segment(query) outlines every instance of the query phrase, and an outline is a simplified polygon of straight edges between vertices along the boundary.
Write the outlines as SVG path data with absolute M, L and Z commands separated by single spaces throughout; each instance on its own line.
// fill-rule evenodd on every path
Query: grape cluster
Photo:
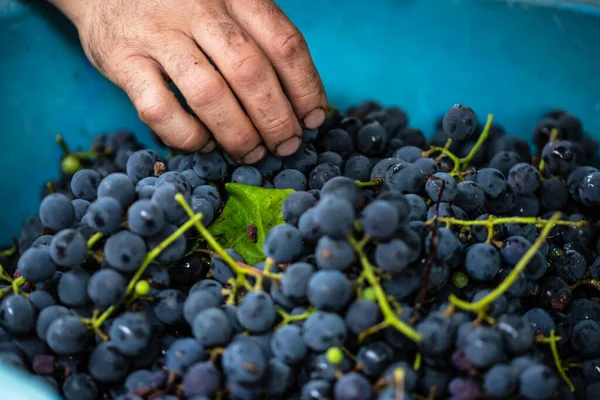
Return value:
M 600 201 L 600 170 L 594 167 L 597 144 L 584 134 L 577 118 L 561 110 L 548 114 L 534 130 L 535 153 L 526 141 L 508 134 L 489 116 L 483 125 L 470 107 L 455 104 L 439 122 L 430 142 L 420 130 L 408 126 L 408 117 L 401 109 L 367 101 L 343 114 L 333 109 L 319 130 L 305 130 L 299 151 L 283 159 L 270 155 L 255 165 L 238 165 L 223 151 L 165 156 L 140 145 L 128 131 L 99 136 L 88 153 L 71 153 L 63 143 L 62 178 L 45 186 L 38 214 L 24 223 L 17 245 L 0 252 L 0 363 L 25 371 L 69 400 L 116 399 L 120 400 L 293 399 L 377 400 L 416 399 L 600 399 L 600 241 L 596 230 Z M 245 253 L 234 245 L 225 249 L 207 227 L 218 220 L 229 195 L 224 183 L 273 189 L 293 189 L 273 218 L 283 220 L 265 233 L 259 220 L 238 234 L 251 236 L 265 257 L 251 266 Z

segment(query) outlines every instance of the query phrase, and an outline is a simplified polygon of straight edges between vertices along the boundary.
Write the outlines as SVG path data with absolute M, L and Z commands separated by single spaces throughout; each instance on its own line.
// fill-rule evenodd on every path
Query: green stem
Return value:
M 104 237 L 104 234 L 100 232 L 96 232 L 88 241 L 87 244 L 89 249 L 93 248 L 94 245 Z
M 64 156 L 71 154 L 71 152 L 63 138 L 62 135 L 58 134 L 55 137 L 56 142 L 58 143 L 61 148 L 62 151 Z
M 496 289 L 493 290 L 487 295 L 475 303 L 470 303 L 462 300 L 453 294 L 449 295 L 449 301 L 457 307 L 467 311 L 482 312 L 494 301 L 508 290 L 514 282 L 518 279 L 520 274 L 542 245 L 560 217 L 560 212 L 556 212 L 542 230 L 536 240 L 515 266 L 512 270 Z
M 366 182 L 356 181 L 356 184 L 360 187 L 366 187 L 379 186 L 383 183 L 383 179 L 380 177 L 376 177 L 375 179 Z
M 550 345 L 553 356 L 554 361 L 560 376 L 568 386 L 571 392 L 575 392 L 575 388 L 571 380 L 567 376 L 564 369 L 562 367 L 556 343 L 559 339 L 555 335 L 554 329 L 552 329 L 550 333 Z
M 464 171 L 468 166 L 472 160 L 487 138 L 493 121 L 493 114 L 488 114 L 486 123 L 480 136 L 475 144 L 472 148 L 469 153 L 466 157 L 460 159 L 460 171 Z
M 362 273 L 373 289 L 383 316 L 384 316 L 384 323 L 396 329 L 412 340 L 418 342 L 422 339 L 422 335 L 404 322 L 398 319 L 388 301 L 387 296 L 380 284 L 379 281 L 374 272 L 374 268 L 370 263 L 363 249 L 364 243 L 356 241 L 354 238 L 349 235 L 347 239 L 359 257 L 360 262 L 363 268 L 363 272 Z

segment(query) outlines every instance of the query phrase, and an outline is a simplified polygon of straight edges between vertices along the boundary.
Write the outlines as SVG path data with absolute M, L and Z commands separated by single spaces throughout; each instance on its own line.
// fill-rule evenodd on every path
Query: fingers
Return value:
M 312 129 L 321 125 L 325 118 L 325 111 L 327 107 L 327 100 L 322 82 L 312 60 L 305 40 L 299 31 L 272 0 L 261 0 L 250 2 L 243 2 L 235 0 L 228 0 L 230 12 L 243 28 L 248 32 L 269 58 L 277 73 L 297 116 L 306 128 Z
M 280 156 L 286 156 L 295 152 L 300 144 L 302 131 L 292 107 L 283 90 L 271 63 L 254 41 L 229 14 L 221 2 L 207 2 L 203 7 L 206 14 L 201 17 L 210 23 L 196 22 L 190 26 L 193 37 L 201 48 L 213 61 L 243 106 L 246 112 L 260 133 L 265 144 L 271 151 Z
M 184 96 L 188 105 L 213 134 L 215 138 L 237 162 L 252 163 L 259 161 L 267 152 L 260 136 L 223 78 L 213 67 L 194 41 L 189 37 L 181 35 L 153 51 L 153 55 Z
M 202 124 L 193 116 L 185 111 L 165 81 L 161 68 L 155 61 L 145 57 L 134 57 L 126 60 L 118 64 L 110 77 L 113 81 L 127 93 L 138 112 L 140 120 L 147 125 L 169 146 L 185 151 L 195 151 L 201 149 L 208 151 L 215 148 L 216 143 L 210 141 L 210 134 Z

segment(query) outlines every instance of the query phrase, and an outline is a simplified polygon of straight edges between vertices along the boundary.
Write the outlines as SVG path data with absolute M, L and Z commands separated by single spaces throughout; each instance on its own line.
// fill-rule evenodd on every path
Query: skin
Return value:
M 138 112 L 140 119 L 159 135 L 167 145 L 185 151 L 212 151 L 218 142 L 238 162 L 252 164 L 263 158 L 268 150 L 281 157 L 295 153 L 301 142 L 302 128 L 314 129 L 324 122 L 327 100 L 323 86 L 303 36 L 272 0 L 50 0 L 76 25 L 85 54 L 98 70 L 127 93 Z M 186 112 L 167 85 L 172 81 L 181 91 L 194 115 Z

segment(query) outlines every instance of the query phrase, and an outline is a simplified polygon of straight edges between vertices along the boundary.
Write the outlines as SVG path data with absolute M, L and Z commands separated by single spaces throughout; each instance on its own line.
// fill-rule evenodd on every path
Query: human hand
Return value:
M 260 0 L 50 0 L 73 21 L 77 28 L 85 53 L 97 69 L 126 92 L 138 111 L 140 119 L 159 135 L 167 145 L 186 151 L 212 151 L 218 141 L 234 160 L 250 164 L 260 160 L 268 150 L 282 157 L 295 153 L 301 142 L 302 128 L 316 128 L 324 121 L 327 101 L 323 86 L 311 58 L 304 38 L 272 0 Z M 167 85 L 171 79 L 179 89 L 195 116 L 186 112 Z M 218 71 L 212 66 L 210 60 L 218 67 Z

